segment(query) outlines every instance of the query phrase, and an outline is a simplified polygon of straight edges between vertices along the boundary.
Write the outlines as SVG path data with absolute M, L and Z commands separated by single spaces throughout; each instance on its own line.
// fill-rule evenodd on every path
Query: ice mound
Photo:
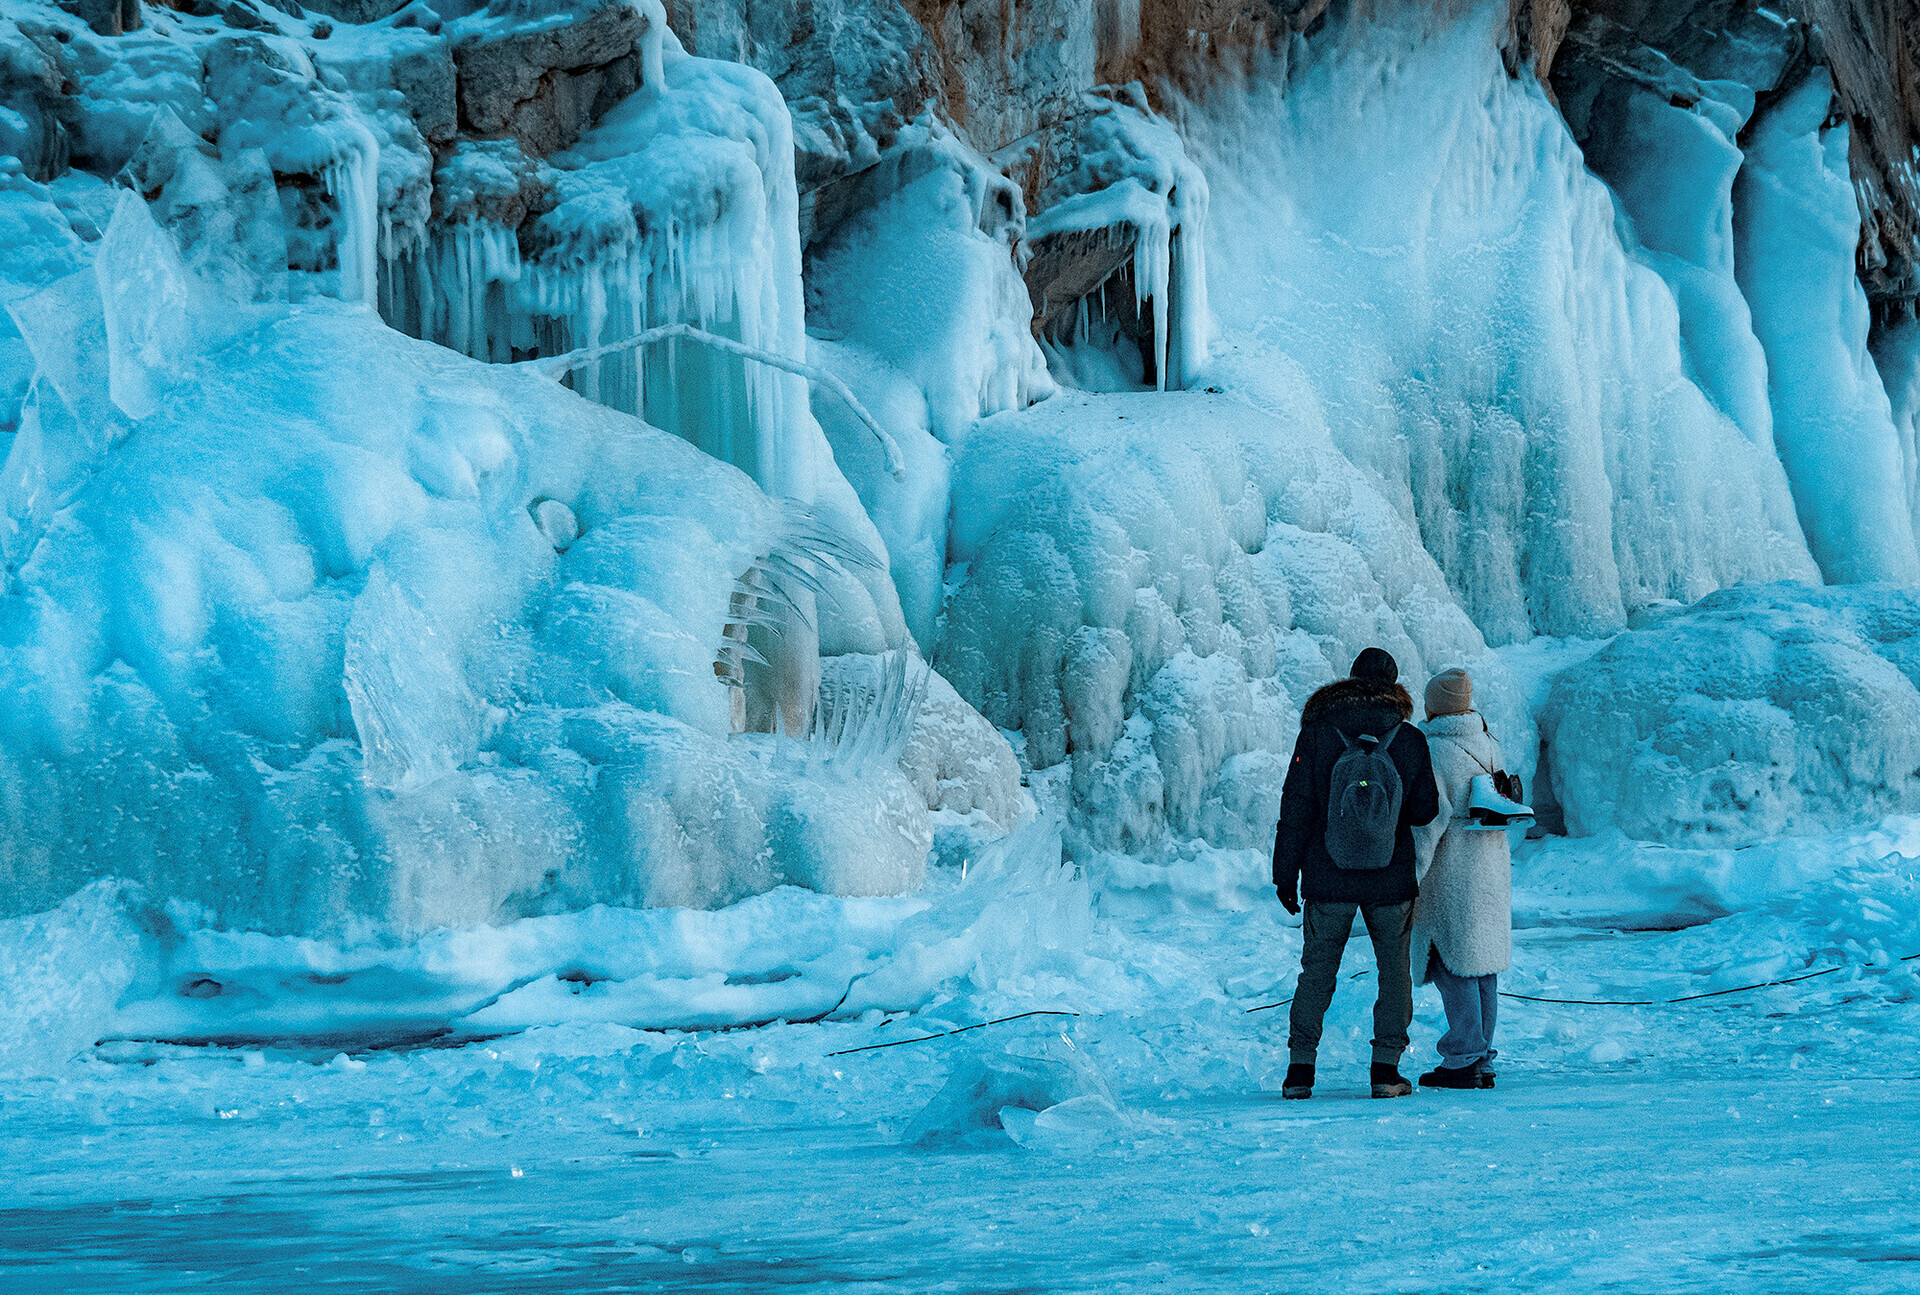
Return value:
M 1857 955 L 1864 944 L 1903 953 L 1920 948 L 1920 912 L 1912 904 L 1917 884 L 1912 862 L 1920 859 L 1920 818 L 1896 815 L 1871 828 L 1833 835 L 1785 836 L 1738 846 L 1703 836 L 1678 844 L 1634 840 L 1615 832 L 1599 837 L 1549 837 L 1529 842 L 1515 857 L 1515 916 L 1520 927 L 1572 923 L 1627 929 L 1669 930 L 1714 921 L 1733 914 L 1760 912 L 1795 915 L 1831 938 L 1844 932 Z
M 1576 836 L 1616 831 L 1641 840 L 1749 843 L 1773 835 L 1848 826 L 1920 807 L 1920 595 L 1892 585 L 1824 588 L 1779 584 L 1728 589 L 1628 633 L 1557 677 L 1540 719 L 1555 794 Z
M 1323 402 L 1333 439 L 1417 531 L 1490 643 L 1525 642 L 1533 633 L 1597 637 L 1624 626 L 1629 610 L 1662 599 L 1689 602 L 1739 580 L 1817 579 L 1783 466 L 1754 424 L 1753 342 L 1687 351 L 1685 328 L 1706 319 L 1726 338 L 1741 330 L 1740 312 L 1689 299 L 1684 314 L 1666 280 L 1622 242 L 1620 212 L 1535 80 L 1509 78 L 1498 55 L 1501 8 L 1481 5 L 1464 15 L 1405 5 L 1385 14 L 1352 8 L 1299 48 L 1287 67 L 1181 113 L 1189 150 L 1210 180 L 1209 297 L 1237 372 L 1203 374 L 1203 382 L 1246 391 L 1277 354 L 1298 365 Z M 1725 295 L 1723 231 L 1727 151 L 1703 121 L 1662 139 L 1662 160 L 1686 143 L 1700 154 L 1699 188 L 1646 215 L 1647 238 L 1706 262 L 1690 280 Z M 1697 366 L 1710 359 L 1720 370 L 1696 381 Z
M 951 550 L 956 584 L 936 662 L 961 695 L 1001 728 L 1021 730 L 1028 766 L 1041 770 L 1070 758 L 1075 850 L 1153 853 L 1173 838 L 1203 838 L 1214 846 L 1257 850 L 1268 846 L 1300 707 L 1314 688 L 1343 672 L 1360 648 L 1378 644 L 1395 653 L 1404 679 L 1418 687 L 1432 670 L 1459 663 L 1474 673 L 1483 709 L 1522 771 L 1530 767 L 1534 731 L 1523 701 L 1407 522 L 1332 445 L 1308 393 L 1273 392 L 1273 411 L 1208 393 L 1064 394 L 1032 410 L 986 419 L 969 437 L 956 465 Z
M 789 882 L 849 893 L 895 894 L 919 885 L 929 842 L 927 801 L 897 766 L 910 718 L 848 765 L 841 743 L 737 734 L 740 639 L 742 579 L 778 608 L 810 600 L 834 562 L 817 519 L 686 443 L 525 371 L 487 366 L 387 331 L 368 310 L 331 303 L 246 309 L 212 301 L 137 197 L 124 193 L 90 264 L 7 304 L 36 368 L 4 472 L 8 574 L 0 680 L 12 702 L 0 724 L 5 912 L 47 909 L 93 877 L 118 876 L 207 907 L 219 922 L 277 932 L 334 931 L 364 920 L 413 930 L 614 903 L 715 906 Z M 807 685 L 746 660 L 746 693 Z

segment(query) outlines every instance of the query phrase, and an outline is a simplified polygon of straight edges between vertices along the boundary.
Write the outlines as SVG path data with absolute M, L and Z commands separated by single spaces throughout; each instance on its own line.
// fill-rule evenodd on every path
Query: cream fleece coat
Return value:
M 1415 904 L 1410 955 L 1416 983 L 1426 983 L 1431 950 L 1437 949 L 1445 966 L 1456 975 L 1470 977 L 1496 973 L 1509 968 L 1511 944 L 1511 859 L 1506 832 L 1464 830 L 1472 778 L 1501 767 L 1501 752 L 1477 712 L 1431 718 L 1422 728 L 1427 737 L 1442 809 L 1429 825 L 1413 828 L 1419 893 Z

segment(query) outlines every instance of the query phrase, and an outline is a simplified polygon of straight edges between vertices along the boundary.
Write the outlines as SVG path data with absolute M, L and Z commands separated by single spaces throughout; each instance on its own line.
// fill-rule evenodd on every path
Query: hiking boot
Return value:
M 1481 1074 L 1472 1065 L 1461 1067 L 1451 1067 L 1441 1066 L 1420 1076 L 1421 1087 L 1460 1090 L 1469 1090 L 1492 1086 L 1491 1078 L 1483 1081 Z
M 1372 1097 L 1377 1098 L 1391 1098 L 1409 1095 L 1413 1092 L 1413 1085 L 1399 1073 L 1396 1065 L 1385 1063 L 1372 1063 L 1370 1074 Z
M 1282 1095 L 1284 1099 L 1306 1099 L 1311 1097 L 1315 1074 L 1315 1067 L 1311 1064 L 1294 1063 L 1289 1065 L 1283 1082 Z

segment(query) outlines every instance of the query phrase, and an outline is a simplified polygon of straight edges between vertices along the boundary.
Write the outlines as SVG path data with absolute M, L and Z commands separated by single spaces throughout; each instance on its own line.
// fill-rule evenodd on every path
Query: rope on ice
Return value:
M 1648 1000 L 1609 1000 L 1569 999 L 1533 996 L 1498 990 L 1500 997 L 1531 1002 L 1562 1005 L 1621 1006 L 1643 1006 L 1670 1005 L 1747 992 L 1764 988 L 1797 983 L 1847 969 L 1841 966 L 1835 966 L 1797 976 L 1672 998 Z M 1245 1010 L 1250 1013 L 1268 1010 L 1289 1004 L 1290 998 Z M 1920 960 L 1920 952 L 1893 960 L 1899 963 Z M 1354 975 L 1370 974 L 1363 971 Z
M 1837 966 L 1797 976 L 1704 993 L 1654 1000 L 1580 1000 L 1536 997 L 1501 991 L 1499 996 L 1531 1002 L 1573 1005 L 1640 1006 L 1669 1005 L 1746 992 L 1764 988 L 1797 983 L 1847 969 Z M 828 1058 L 931 1041 L 994 1025 L 1040 1016 L 1080 1017 L 1082 1013 L 1072 1011 L 1040 1009 L 999 1018 L 928 1035 L 830 1052 Z M 1290 998 L 1246 1009 L 1248 1014 L 1269 1010 L 1290 1004 L 1294 1000 Z M 1920 960 L 1920 952 L 1893 960 L 1900 963 Z M 1373 973 L 1363 970 L 1349 975 L 1346 979 L 1351 980 Z M 818 1021 L 830 1012 L 811 1019 Z
M 831 1052 L 826 1056 L 833 1057 L 918 1043 L 946 1037 L 993 1025 L 1039 1016 L 1079 1017 L 1082 1013 L 1060 1010 L 1038 1009 L 916 1038 L 898 1040 Z
M 567 374 L 606 357 L 661 341 L 683 338 L 755 360 L 806 378 L 829 389 L 855 414 L 879 442 L 888 472 L 896 481 L 903 481 L 907 474 L 898 444 L 864 407 L 845 383 L 836 375 L 820 367 L 694 327 L 684 322 L 656 327 L 610 343 L 518 363 L 513 367 L 530 369 L 557 381 Z

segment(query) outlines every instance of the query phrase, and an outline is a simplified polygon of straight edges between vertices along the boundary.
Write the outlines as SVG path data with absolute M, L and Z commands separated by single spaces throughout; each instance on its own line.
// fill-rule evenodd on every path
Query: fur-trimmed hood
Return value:
M 1302 711 L 1302 726 L 1334 718 L 1335 712 L 1359 707 L 1388 708 L 1396 712 L 1403 722 L 1413 717 L 1413 702 L 1407 690 L 1401 684 L 1350 677 L 1333 681 L 1313 692 Z

